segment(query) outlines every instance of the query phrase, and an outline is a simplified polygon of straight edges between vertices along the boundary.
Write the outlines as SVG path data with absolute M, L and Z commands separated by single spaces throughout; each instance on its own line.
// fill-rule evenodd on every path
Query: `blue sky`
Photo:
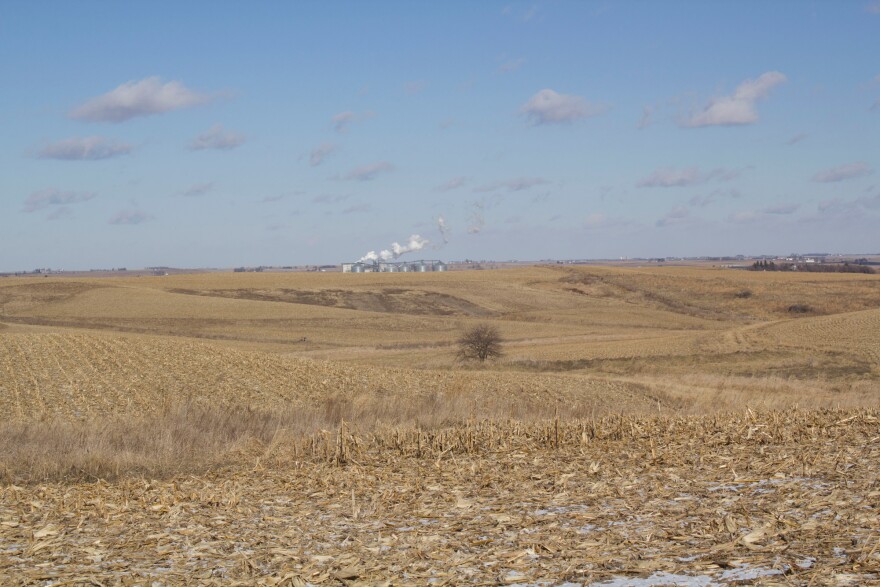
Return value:
M 104 267 L 281 265 L 343 262 L 384 250 L 414 258 L 483 259 L 601 258 L 808 252 L 880 252 L 880 0 L 846 2 L 263 2 L 114 3 L 110 2 L 3 2 L 0 15 L 0 272 L 45 267 L 75 269 Z

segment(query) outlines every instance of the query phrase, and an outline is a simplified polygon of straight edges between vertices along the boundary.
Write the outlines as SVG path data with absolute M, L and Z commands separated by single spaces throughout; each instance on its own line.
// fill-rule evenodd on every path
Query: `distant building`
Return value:
M 410 272 L 424 273 L 429 272 L 444 272 L 448 270 L 448 266 L 445 262 L 438 260 L 420 260 L 416 261 L 394 262 L 387 261 L 365 262 L 350 262 L 341 264 L 343 273 L 387 273 Z

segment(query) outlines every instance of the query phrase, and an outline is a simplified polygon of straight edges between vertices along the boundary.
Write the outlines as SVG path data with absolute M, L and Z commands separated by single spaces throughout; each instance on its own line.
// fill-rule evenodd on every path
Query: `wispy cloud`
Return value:
M 776 71 L 771 71 L 763 74 L 756 79 L 750 79 L 743 82 L 738 86 L 732 95 L 719 97 L 712 100 L 702 110 L 683 121 L 682 126 L 689 127 L 745 125 L 756 123 L 758 119 L 756 103 L 767 96 L 774 87 L 786 81 L 786 75 Z
M 128 81 L 107 93 L 91 99 L 72 110 L 69 114 L 70 118 L 92 122 L 106 122 L 119 123 L 136 117 L 157 114 L 204 104 L 211 100 L 209 96 L 192 91 L 176 80 L 163 83 L 157 75 L 138 81 Z
M 474 191 L 479 192 L 491 192 L 501 190 L 505 190 L 509 192 L 514 192 L 527 190 L 535 186 L 549 184 L 549 181 L 540 177 L 522 177 L 499 181 L 483 185 L 475 188 Z
M 501 9 L 501 13 L 503 16 L 518 20 L 524 23 L 526 23 L 537 20 L 540 20 L 540 10 L 538 4 L 533 4 L 525 8 L 516 7 L 513 5 L 507 5 Z
M 801 204 L 787 203 L 770 206 L 759 210 L 749 210 L 737 211 L 728 215 L 727 221 L 731 223 L 738 223 L 742 224 L 755 222 L 770 216 L 779 216 L 792 215 L 801 208 Z
M 669 211 L 661 218 L 656 221 L 656 226 L 660 227 L 664 227 L 679 224 L 686 222 L 690 219 L 690 212 L 688 208 L 683 206 L 678 206 Z
M 355 214 L 366 213 L 370 212 L 374 209 L 372 205 L 367 203 L 358 204 L 352 205 L 342 210 L 342 214 Z
M 705 207 L 710 205 L 723 198 L 726 199 L 728 198 L 735 199 L 742 197 L 742 193 L 738 189 L 732 188 L 730 189 L 716 189 L 708 194 L 700 195 L 692 197 L 689 201 L 689 205 L 696 207 Z
M 787 215 L 794 214 L 802 205 L 793 203 L 787 203 L 785 204 L 779 204 L 767 207 L 761 210 L 764 214 L 779 215 Z
M 865 11 L 871 14 L 880 15 L 880 0 L 874 0 L 868 3 L 865 7 Z
M 422 93 L 427 87 L 427 83 L 423 80 L 412 80 L 414 81 L 409 81 L 404 84 L 404 90 L 407 95 L 414 95 Z
M 652 125 L 654 121 L 653 120 L 654 107 L 650 105 L 643 107 L 643 114 L 638 124 L 637 125 L 637 129 L 641 130 L 646 128 Z
M 742 175 L 747 168 L 735 169 L 718 168 L 704 173 L 698 167 L 680 168 L 664 168 L 656 170 L 650 175 L 637 182 L 637 187 L 683 187 L 703 184 L 711 180 L 730 181 Z
M 332 143 L 323 143 L 311 150 L 309 157 L 309 164 L 312 166 L 318 166 L 322 164 L 326 158 L 337 150 L 338 146 Z
M 506 61 L 499 66 L 498 71 L 501 73 L 510 73 L 519 70 L 525 63 L 525 58 L 517 58 Z
M 583 227 L 588 230 L 601 230 L 618 227 L 623 227 L 634 224 L 628 219 L 610 217 L 601 213 L 590 213 L 584 220 Z
M 809 135 L 804 133 L 799 133 L 786 141 L 786 145 L 793 145 L 801 142 L 808 138 Z
M 61 206 L 50 213 L 45 217 L 49 220 L 59 220 L 69 218 L 73 216 L 73 210 L 66 206 Z
M 312 203 L 328 204 L 339 203 L 344 201 L 350 198 L 350 194 L 322 194 L 312 198 Z
M 360 181 L 369 181 L 375 179 L 378 175 L 390 172 L 395 169 L 394 165 L 386 161 L 381 161 L 375 163 L 355 168 L 350 171 L 343 177 L 345 180 Z
M 246 140 L 245 136 L 239 133 L 226 130 L 221 124 L 215 124 L 207 131 L 194 138 L 190 144 L 189 149 L 194 151 L 211 149 L 222 150 L 230 150 L 242 145 Z
M 109 224 L 120 225 L 135 225 L 147 222 L 153 219 L 153 216 L 143 211 L 135 209 L 129 209 L 125 210 L 122 210 L 113 215 L 109 220 Z
M 52 159 L 72 161 L 92 161 L 106 159 L 128 154 L 133 150 L 131 145 L 98 136 L 90 136 L 90 137 L 72 138 L 45 145 L 36 153 L 36 157 L 43 159 Z
M 50 188 L 32 193 L 24 200 L 23 211 L 28 213 L 33 212 L 47 208 L 51 206 L 65 206 L 87 201 L 95 198 L 97 194 L 93 192 L 85 192 L 63 191 L 54 188 Z
M 536 94 L 519 110 L 524 113 L 533 125 L 556 124 L 567 124 L 583 118 L 597 115 L 607 110 L 607 106 L 590 103 L 581 96 L 561 94 L 551 89 L 543 89 Z
M 691 168 L 677 169 L 671 168 L 659 169 L 655 171 L 650 175 L 644 178 L 637 183 L 637 187 L 680 187 L 700 184 L 707 181 L 705 176 L 696 166 Z
M 739 212 L 734 212 L 728 215 L 727 220 L 729 223 L 745 224 L 754 222 L 759 219 L 760 215 L 754 211 L 737 211 Z
M 852 212 L 862 210 L 880 210 L 880 193 L 870 196 L 862 196 L 857 198 L 846 200 L 838 197 L 833 199 L 820 202 L 817 207 L 820 212 L 827 213 Z
M 457 189 L 463 187 L 469 180 L 469 178 L 462 176 L 457 176 L 435 187 L 434 191 L 445 192 Z
M 871 174 L 873 170 L 869 165 L 863 162 L 856 162 L 835 167 L 816 173 L 812 178 L 813 182 L 826 183 L 837 182 L 864 176 Z
M 333 116 L 331 120 L 333 128 L 337 133 L 344 133 L 348 131 L 352 124 L 358 123 L 373 117 L 376 114 L 372 112 L 356 113 L 352 111 L 344 111 Z
M 208 182 L 202 183 L 195 184 L 186 189 L 187 190 L 182 191 L 180 195 L 190 197 L 195 197 L 204 195 L 211 191 L 214 187 L 215 183 L 213 182 Z

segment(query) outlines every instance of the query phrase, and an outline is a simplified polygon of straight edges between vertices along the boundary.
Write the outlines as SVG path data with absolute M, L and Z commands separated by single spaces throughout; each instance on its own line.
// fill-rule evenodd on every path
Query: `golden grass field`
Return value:
M 700 267 L 641 268 L 538 266 L 529 268 L 425 274 L 211 273 L 157 277 L 0 277 L 0 584 L 491 585 L 714 584 L 880 584 L 880 419 L 880 275 L 752 272 Z M 484 322 L 498 327 L 504 338 L 504 357 L 481 365 L 456 360 L 456 339 L 465 329 Z

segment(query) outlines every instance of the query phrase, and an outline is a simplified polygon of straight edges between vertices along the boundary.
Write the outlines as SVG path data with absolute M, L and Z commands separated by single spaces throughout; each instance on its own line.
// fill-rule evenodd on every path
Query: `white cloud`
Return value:
M 128 210 L 121 210 L 112 216 L 109 221 L 110 224 L 121 225 L 135 225 L 150 221 L 155 217 L 145 212 L 138 210 L 130 209 Z
M 749 167 L 736 169 L 718 168 L 705 172 L 696 167 L 678 169 L 674 168 L 663 168 L 656 170 L 650 175 L 637 182 L 637 187 L 683 187 L 702 184 L 712 180 L 727 182 L 740 177 Z
M 391 172 L 395 169 L 394 165 L 386 161 L 382 161 L 367 165 L 356 168 L 348 172 L 343 178 L 347 180 L 362 181 L 372 180 L 377 176 L 383 173 Z
M 181 195 L 189 197 L 200 196 L 204 195 L 213 189 L 214 185 L 214 182 L 208 182 L 206 183 L 194 184 L 182 192 L 181 191 Z
M 478 187 L 473 191 L 480 192 L 490 192 L 505 189 L 510 192 L 514 192 L 527 190 L 535 186 L 540 185 L 549 184 L 549 181 L 540 177 L 522 177 L 499 181 L 487 184 Z
M 357 113 L 350 111 L 344 111 L 333 116 L 331 120 L 334 130 L 339 133 L 343 133 L 347 132 L 352 124 L 364 121 L 376 115 L 372 112 Z
M 25 200 L 23 208 L 23 212 L 32 212 L 44 209 L 53 206 L 65 206 L 90 200 L 96 197 L 97 194 L 93 192 L 84 192 L 62 191 L 52 188 L 31 193 Z
M 759 119 L 756 109 L 756 103 L 767 96 L 774 87 L 786 81 L 786 75 L 776 71 L 771 71 L 763 74 L 756 79 L 750 79 L 743 82 L 738 86 L 732 95 L 715 98 L 702 110 L 683 122 L 683 126 L 690 127 L 742 125 L 753 124 Z
M 434 188 L 436 192 L 437 191 L 444 192 L 454 190 L 459 188 L 465 185 L 469 180 L 466 176 L 457 176 L 445 182 Z
M 604 106 L 591 103 L 579 96 L 560 94 L 551 89 L 543 89 L 533 96 L 526 104 L 521 107 L 521 112 L 525 114 L 534 125 L 570 123 L 582 118 L 598 115 L 608 109 Z
M 89 100 L 71 111 L 69 116 L 74 119 L 92 122 L 108 122 L 119 123 L 136 117 L 162 113 L 195 106 L 208 102 L 210 97 L 190 90 L 178 81 L 172 81 L 163 84 L 157 75 L 138 81 L 129 81 L 107 93 Z
M 324 143 L 311 150 L 309 158 L 309 162 L 311 166 L 316 166 L 321 165 L 326 158 L 327 157 L 338 149 L 337 145 L 330 143 Z
M 190 150 L 204 150 L 208 149 L 227 150 L 233 149 L 243 144 L 246 140 L 245 136 L 241 134 L 226 130 L 221 124 L 215 124 L 209 130 L 193 139 L 189 147 Z
M 98 160 L 107 159 L 131 153 L 133 146 L 118 142 L 98 136 L 65 139 L 45 146 L 37 152 L 36 156 L 41 159 L 76 160 Z
M 870 174 L 874 171 L 869 165 L 863 162 L 856 162 L 835 167 L 816 173 L 812 179 L 815 182 L 824 183 L 837 182 L 849 179 L 865 176 Z

